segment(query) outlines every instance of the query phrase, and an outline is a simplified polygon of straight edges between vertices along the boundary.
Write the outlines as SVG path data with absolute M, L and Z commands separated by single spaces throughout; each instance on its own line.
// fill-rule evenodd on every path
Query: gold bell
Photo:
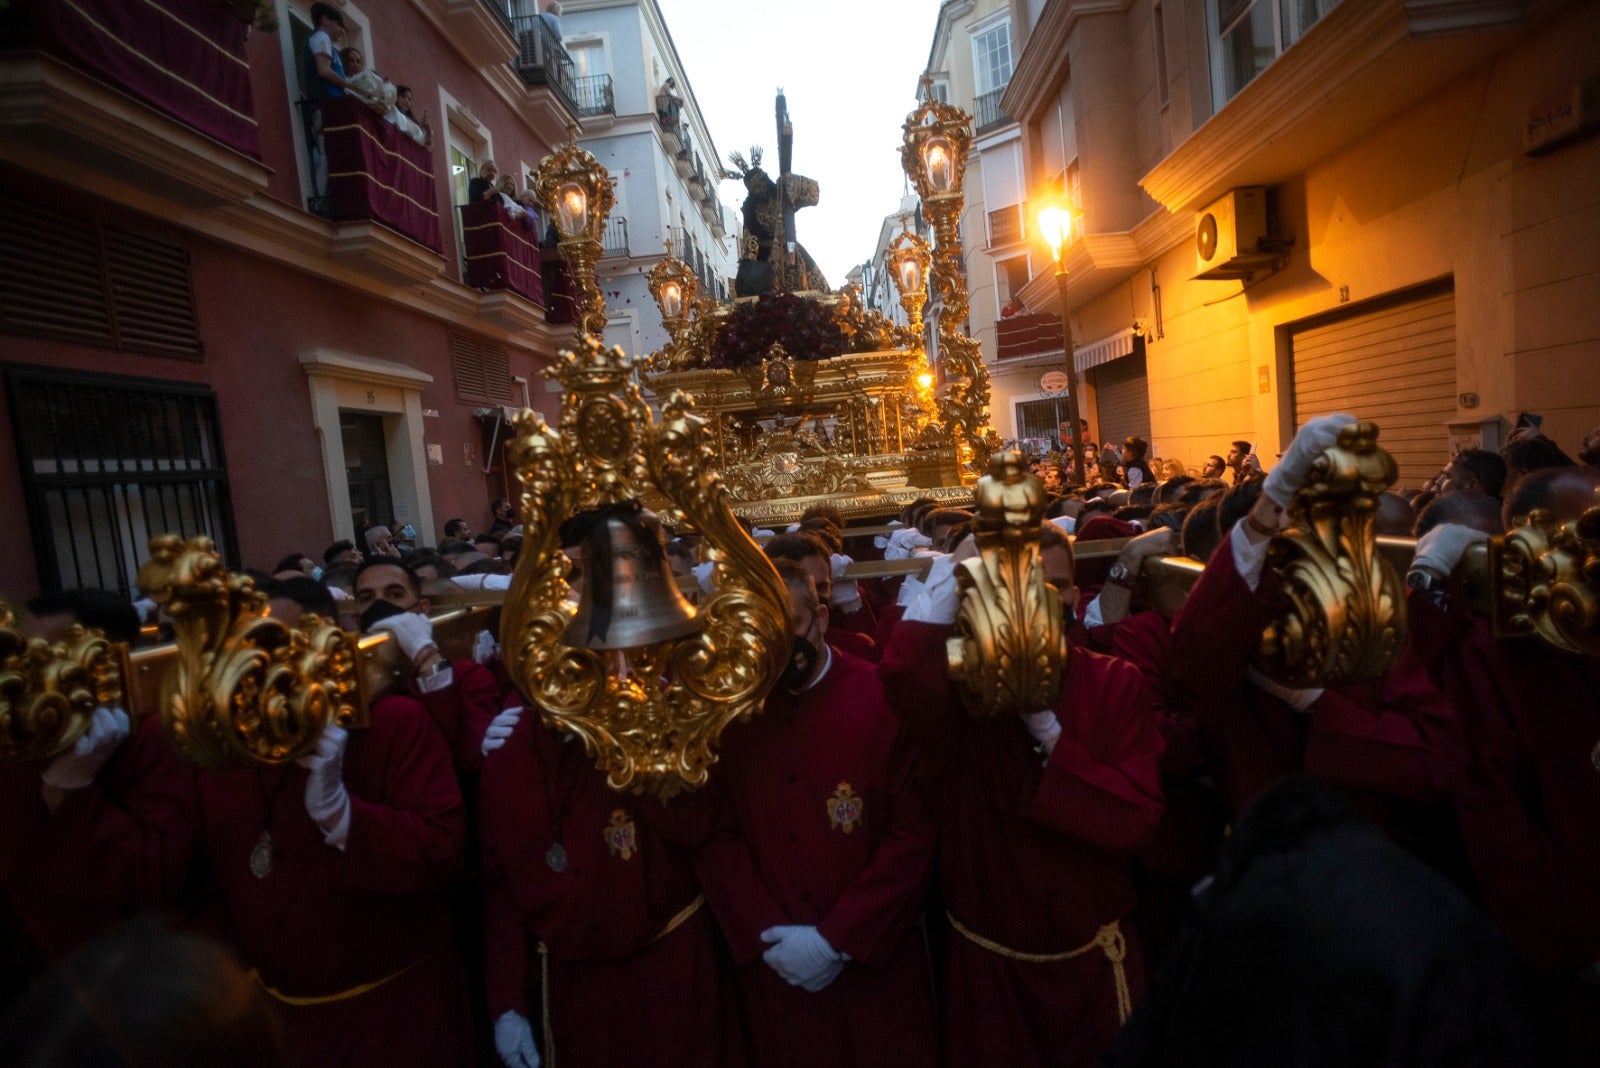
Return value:
M 666 560 L 659 517 L 636 506 L 610 509 L 594 523 L 583 543 L 583 565 L 578 612 L 565 631 L 564 642 L 569 646 L 601 650 L 633 648 L 668 641 L 696 632 L 702 627 L 695 610 L 679 592 Z

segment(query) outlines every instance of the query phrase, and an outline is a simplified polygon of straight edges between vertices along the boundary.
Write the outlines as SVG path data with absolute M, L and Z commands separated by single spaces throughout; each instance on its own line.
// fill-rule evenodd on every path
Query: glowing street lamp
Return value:
M 1054 260 L 1061 312 L 1066 372 L 1069 379 L 1068 402 L 1068 417 L 1073 456 L 1072 467 L 1074 481 L 1081 486 L 1086 484 L 1084 452 L 1078 408 L 1078 385 L 1071 331 L 1065 258 L 1083 213 L 1075 205 L 1050 205 L 1039 212 L 1037 223 L 1040 232 L 1050 246 Z
M 602 336 L 606 322 L 604 299 L 595 281 L 594 268 L 603 250 L 597 236 L 603 233 L 616 199 L 609 173 L 603 165 L 577 143 L 577 126 L 570 126 L 568 143 L 543 159 L 534 179 L 534 190 L 547 215 L 556 223 L 559 238 L 558 250 L 571 268 L 578 302 L 578 335 Z

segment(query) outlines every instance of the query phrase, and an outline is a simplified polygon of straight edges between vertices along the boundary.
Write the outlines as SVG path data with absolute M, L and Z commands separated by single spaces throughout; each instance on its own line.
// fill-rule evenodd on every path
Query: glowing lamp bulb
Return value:
M 902 294 L 908 294 L 920 292 L 923 288 L 921 266 L 914 255 L 905 255 L 898 264 L 899 278 L 899 284 Z
M 661 289 L 661 304 L 664 317 L 668 319 L 675 319 L 682 313 L 682 289 L 678 282 L 668 282 Z
M 935 136 L 927 141 L 923 149 L 925 171 L 930 185 L 935 193 L 947 192 L 952 188 L 954 177 L 954 155 L 952 146 L 948 139 L 942 136 Z
M 582 187 L 575 183 L 565 183 L 557 192 L 557 203 L 560 227 L 563 233 L 575 237 L 584 236 L 587 230 L 587 197 Z
M 931 388 L 933 383 L 933 374 L 925 372 L 918 375 L 916 380 L 919 387 L 923 390 L 927 390 Z

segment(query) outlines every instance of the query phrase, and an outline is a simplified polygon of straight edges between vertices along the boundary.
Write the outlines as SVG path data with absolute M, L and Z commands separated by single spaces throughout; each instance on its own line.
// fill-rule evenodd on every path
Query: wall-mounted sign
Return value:
M 1040 391 L 1047 393 L 1060 393 L 1065 392 L 1070 388 L 1071 380 L 1068 374 L 1062 370 L 1052 370 L 1043 373 L 1039 379 L 1038 384 Z

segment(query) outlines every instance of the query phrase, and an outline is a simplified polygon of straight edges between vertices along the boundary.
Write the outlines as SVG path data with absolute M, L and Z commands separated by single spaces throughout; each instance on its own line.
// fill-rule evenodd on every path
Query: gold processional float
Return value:
M 935 249 L 908 230 L 895 239 L 890 260 L 910 327 L 863 310 L 856 292 L 808 292 L 820 276 L 793 238 L 793 209 L 816 202 L 815 184 L 788 171 L 788 123 L 779 97 L 782 172 L 776 181 L 735 155 L 748 190 L 738 289 L 768 289 L 723 306 L 699 296 L 693 270 L 669 254 L 648 279 L 670 337 L 662 350 L 640 360 L 600 344 L 606 313 L 593 273 L 613 192 L 605 169 L 573 140 L 542 162 L 535 189 L 557 228 L 581 301 L 576 343 L 547 373 L 564 387 L 556 426 L 527 410 L 516 419 L 506 456 L 520 483 L 524 546 L 502 603 L 451 607 L 433 619 L 447 656 L 495 618 L 509 677 L 549 723 L 580 737 L 614 788 L 670 794 L 704 783 L 727 725 L 757 712 L 788 658 L 787 593 L 747 523 L 791 521 L 812 502 L 833 501 L 852 519 L 886 518 L 918 495 L 974 507 L 976 553 L 957 568 L 960 610 L 947 653 L 953 682 L 973 715 L 1005 715 L 1051 705 L 1069 653 L 1057 597 L 1039 563 L 1045 492 L 1015 451 L 992 453 L 987 378 L 976 342 L 957 331 L 967 309 L 957 222 L 971 123 L 966 113 L 930 98 L 906 120 L 903 160 L 935 231 Z M 57 642 L 24 638 L 0 604 L 0 761 L 45 760 L 75 744 L 99 705 L 124 704 L 135 716 L 157 714 L 180 753 L 204 768 L 285 763 L 309 752 L 328 723 L 363 728 L 377 698 L 403 684 L 408 664 L 385 635 L 362 636 L 310 615 L 294 628 L 273 619 L 250 577 L 226 572 L 208 538 L 156 537 L 136 581 L 172 621 L 175 643 L 133 650 L 76 626 Z M 1353 423 L 1319 459 L 1267 553 L 1292 606 L 1260 636 L 1256 666 L 1288 686 L 1324 686 L 1383 674 L 1404 642 L 1404 574 L 1413 543 L 1373 536 L 1377 498 L 1396 476 L 1372 423 Z M 1503 637 L 1536 637 L 1569 652 L 1600 656 L 1600 506 L 1565 524 L 1542 512 L 1466 557 L 1454 581 Z M 680 530 L 699 531 L 715 568 L 715 591 L 694 607 L 682 598 L 663 562 L 658 521 L 647 506 Z M 1141 600 L 1170 616 L 1203 568 L 1198 561 L 1170 558 L 1146 564 Z M 589 514 L 577 603 L 570 600 L 562 524 L 580 511 Z M 921 311 L 929 289 L 945 307 L 939 322 L 942 381 L 937 389 L 921 343 Z M 1079 582 L 1101 578 L 1125 542 L 1095 542 L 1076 554 Z M 852 564 L 851 577 L 912 573 L 926 562 Z

